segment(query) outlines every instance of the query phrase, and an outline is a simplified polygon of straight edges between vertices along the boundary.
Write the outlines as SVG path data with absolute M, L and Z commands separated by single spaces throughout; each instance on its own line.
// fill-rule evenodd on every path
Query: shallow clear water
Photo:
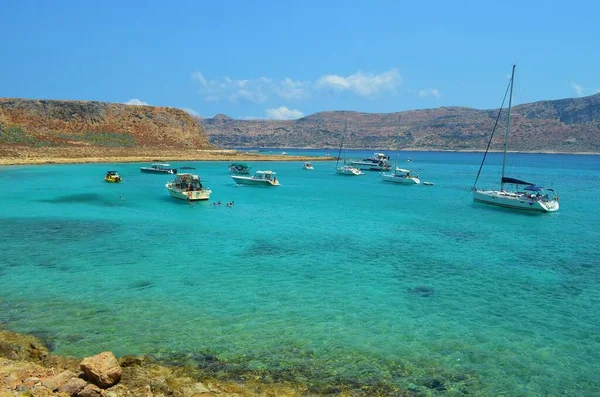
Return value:
M 598 395 L 600 386 L 596 365 L 600 360 L 600 320 L 596 313 L 600 297 L 600 270 L 597 247 L 600 242 L 600 210 L 594 201 L 600 194 L 600 158 L 593 156 L 541 155 L 511 155 L 512 175 L 554 187 L 561 195 L 561 210 L 551 214 L 522 213 L 472 203 L 470 191 L 482 154 L 403 152 L 401 166 L 418 170 L 423 181 L 432 181 L 435 186 L 404 186 L 383 183 L 376 171 L 357 178 L 334 175 L 335 162 L 314 162 L 315 171 L 302 170 L 302 162 L 250 163 L 253 169 L 274 169 L 282 185 L 276 189 L 235 185 L 224 162 L 172 162 L 174 166 L 193 165 L 213 194 L 210 201 L 192 205 L 170 198 L 164 186 L 171 176 L 142 174 L 138 164 L 104 164 L 0 167 L 0 321 L 9 329 L 43 335 L 58 353 L 82 356 L 109 349 L 118 354 L 152 354 L 165 359 L 215 356 L 238 369 L 293 374 L 294 379 L 308 383 L 385 385 L 443 394 L 479 393 L 521 395 Z M 500 155 L 492 154 L 478 186 L 494 188 L 499 177 Z M 105 170 L 118 169 L 125 180 L 120 185 L 103 182 Z M 325 154 L 321 151 L 285 150 L 290 154 Z M 358 158 L 372 153 L 347 151 L 347 156 Z M 236 204 L 230 209 L 223 204 L 234 200 Z

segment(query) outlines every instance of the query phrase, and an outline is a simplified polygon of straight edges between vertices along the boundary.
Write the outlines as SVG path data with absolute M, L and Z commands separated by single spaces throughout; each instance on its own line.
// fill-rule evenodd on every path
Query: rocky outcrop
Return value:
M 187 148 L 202 149 L 212 148 L 202 128 L 194 118 L 184 111 L 176 108 L 145 106 L 138 106 L 92 101 L 71 101 L 0 98 L 0 146 L 15 145 L 38 147 L 61 147 L 86 146 L 111 148 L 120 147 Z
M 452 150 L 485 150 L 497 115 L 498 110 L 482 110 L 460 107 L 444 107 L 435 109 L 413 110 L 394 113 L 364 113 L 347 111 L 321 112 L 296 120 L 235 120 L 223 115 L 199 120 L 214 145 L 227 148 L 252 147 L 291 147 L 336 149 L 340 144 L 345 125 L 347 129 L 344 146 L 350 148 L 375 149 Z M 544 152 L 600 152 L 600 93 L 589 97 L 536 102 L 513 107 L 511 124 L 510 149 L 521 151 Z M 501 123 L 492 143 L 492 150 L 502 150 L 505 118 L 501 118 Z
M 117 360 L 112 352 L 103 352 L 94 356 L 86 358 L 81 362 L 80 367 L 84 374 L 96 385 L 102 388 L 108 388 L 118 383 L 123 372 Z
M 117 360 L 111 352 L 105 352 L 82 360 L 51 355 L 41 341 L 34 337 L 0 330 L 0 338 L 3 348 L 0 352 L 0 396 L 69 397 L 147 397 L 164 396 L 193 397 L 228 396 L 299 396 L 304 394 L 302 389 L 276 383 L 266 384 L 250 382 L 243 384 L 239 381 L 233 382 L 212 378 L 201 377 L 199 368 L 166 366 L 160 364 L 150 357 L 125 356 Z

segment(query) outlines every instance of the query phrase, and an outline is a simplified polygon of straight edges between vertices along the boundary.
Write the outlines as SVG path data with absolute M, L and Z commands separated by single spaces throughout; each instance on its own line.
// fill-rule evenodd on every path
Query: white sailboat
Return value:
M 396 154 L 395 165 L 394 172 L 390 173 L 382 173 L 381 176 L 383 181 L 401 184 L 412 185 L 417 185 L 421 183 L 418 175 L 415 175 L 411 170 L 400 168 L 398 166 L 398 154 Z M 399 141 L 400 131 L 400 119 L 398 122 L 398 128 L 397 135 Z
M 344 158 L 344 164 L 341 166 L 339 166 L 340 157 L 343 145 L 347 130 L 347 124 L 346 122 L 340 146 L 338 153 L 336 165 L 336 173 L 340 175 L 355 176 L 359 176 L 364 174 L 359 169 L 351 165 L 346 164 L 346 160 Z
M 507 122 L 504 144 L 504 150 L 502 168 L 502 173 L 500 183 L 500 190 L 481 190 L 477 189 L 476 185 L 493 137 L 500 115 L 499 113 L 481 164 L 473 188 L 473 200 L 476 202 L 514 209 L 542 212 L 553 212 L 559 209 L 558 195 L 553 189 L 549 189 L 518 179 L 505 176 L 506 157 L 510 127 L 510 122 L 515 66 L 513 64 L 510 84 L 510 89 Z M 505 189 L 505 185 L 514 185 L 515 189 L 512 191 Z

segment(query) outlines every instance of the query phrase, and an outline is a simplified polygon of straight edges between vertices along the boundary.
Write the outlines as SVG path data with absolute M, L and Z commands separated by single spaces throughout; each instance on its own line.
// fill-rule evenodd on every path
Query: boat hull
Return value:
M 190 191 L 186 191 L 175 187 L 169 182 L 166 186 L 170 193 L 171 197 L 182 200 L 191 201 L 210 200 L 210 194 L 212 193 L 210 189 L 206 189 Z
M 360 170 L 377 171 L 382 171 L 389 170 L 391 166 L 387 165 L 380 165 L 371 163 L 357 162 L 352 162 L 351 165 L 356 168 Z
M 410 177 L 393 175 L 383 174 L 382 176 L 382 180 L 386 182 L 388 182 L 407 185 L 416 185 L 420 184 L 420 180 L 418 178 L 414 177 Z
M 559 204 L 557 200 L 553 199 L 545 199 L 542 197 L 531 197 L 526 194 L 520 194 L 508 192 L 494 191 L 483 191 L 475 190 L 473 193 L 473 199 L 475 202 L 507 208 L 536 212 L 553 212 L 559 210 Z
M 232 179 L 238 184 L 244 185 L 265 186 L 279 186 L 279 182 L 275 180 L 260 179 L 251 177 L 238 176 L 232 175 Z
M 177 172 L 175 169 L 161 170 L 143 167 L 140 168 L 141 172 L 148 173 L 168 174 L 176 174 Z
M 336 173 L 340 175 L 351 176 L 358 176 L 362 175 L 361 171 L 358 169 L 354 167 L 342 166 L 344 167 L 339 167 L 336 169 Z
M 108 183 L 120 183 L 122 181 L 121 178 L 105 178 L 105 181 Z

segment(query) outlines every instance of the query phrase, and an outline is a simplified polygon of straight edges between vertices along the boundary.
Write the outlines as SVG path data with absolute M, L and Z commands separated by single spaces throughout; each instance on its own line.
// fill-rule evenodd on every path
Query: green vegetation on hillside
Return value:
M 87 142 L 94 146 L 113 147 L 132 147 L 136 146 L 136 141 L 129 133 L 109 132 L 87 132 L 83 134 L 56 133 L 56 137 L 67 140 Z

